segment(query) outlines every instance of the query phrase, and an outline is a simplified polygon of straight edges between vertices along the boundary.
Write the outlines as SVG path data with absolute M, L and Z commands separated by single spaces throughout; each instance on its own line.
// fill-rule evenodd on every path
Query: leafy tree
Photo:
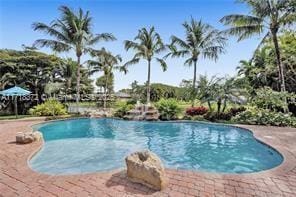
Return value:
M 45 84 L 51 81 L 55 80 L 54 76 L 57 70 L 62 64 L 62 59 L 52 55 L 48 55 L 40 52 L 27 50 L 23 51 L 5 50 L 0 50 L 0 60 L 1 58 L 0 66 L 2 89 L 6 88 L 6 86 L 19 85 L 27 86 L 31 91 L 40 96 L 43 92 Z
M 250 7 L 251 11 L 250 15 L 235 14 L 224 16 L 220 21 L 226 25 L 232 26 L 226 31 L 228 34 L 238 36 L 238 41 L 248 38 L 254 35 L 265 33 L 260 45 L 269 37 L 272 39 L 274 46 L 275 52 L 276 62 L 278 69 L 278 73 L 280 84 L 280 90 L 285 92 L 285 81 L 284 70 L 283 65 L 281 59 L 281 54 L 278 39 L 278 34 L 279 30 L 288 24 L 295 22 L 296 6 L 296 1 L 292 0 L 241 0 L 238 2 L 246 3 Z
M 104 40 L 106 41 L 115 40 L 115 38 L 111 33 L 106 33 L 98 34 L 94 35 L 92 31 L 92 20 L 88 10 L 85 14 L 81 8 L 80 8 L 77 14 L 76 12 L 65 6 L 61 6 L 59 9 L 61 13 L 60 18 L 53 21 L 48 25 L 44 23 L 39 22 L 33 23 L 32 27 L 36 31 L 40 31 L 54 38 L 52 39 L 39 39 L 35 41 L 34 46 L 39 47 L 48 47 L 57 52 L 65 52 L 74 51 L 76 55 L 77 59 L 77 65 L 76 88 L 76 101 L 78 105 L 80 95 L 81 65 L 81 56 L 85 53 L 89 51 L 89 48 L 99 41 Z
M 255 95 L 255 90 L 262 87 L 267 86 L 272 88 L 273 90 L 280 91 L 278 74 L 276 62 L 274 58 L 275 54 L 275 50 L 271 40 L 267 40 L 256 52 L 254 55 L 253 61 L 246 61 L 242 60 L 238 69 L 238 75 L 246 80 L 246 82 L 253 88 L 249 90 L 252 91 L 252 95 Z M 289 92 L 296 92 L 296 88 L 294 84 L 296 83 L 296 71 L 295 73 L 296 65 L 295 55 L 296 51 L 296 33 L 291 31 L 286 31 L 279 38 L 279 42 L 281 49 L 282 62 L 285 67 L 286 90 Z
M 221 32 L 209 25 L 202 22 L 201 20 L 197 21 L 192 18 L 190 22 L 186 22 L 182 25 L 185 29 L 185 36 L 186 36 L 184 40 L 173 35 L 171 38 L 172 41 L 169 47 L 170 51 L 166 57 L 170 56 L 173 57 L 187 57 L 186 62 L 185 60 L 184 65 L 192 66 L 193 64 L 194 68 L 192 86 L 192 93 L 194 94 L 196 89 L 196 81 L 197 67 L 197 63 L 200 58 L 212 59 L 216 61 L 218 59 L 218 55 L 224 52 L 224 47 L 226 43 L 226 39 Z M 195 95 L 193 94 L 192 102 L 192 106 L 194 106 Z
M 127 40 L 124 42 L 125 48 L 127 51 L 131 49 L 135 50 L 135 54 L 133 58 L 125 64 L 125 68 L 126 67 L 130 65 L 138 63 L 141 59 L 145 59 L 147 62 L 148 66 L 147 87 L 147 103 L 151 102 L 150 101 L 150 83 L 151 67 L 151 63 L 152 59 L 155 59 L 161 66 L 164 72 L 167 68 L 167 65 L 165 61 L 161 58 L 155 56 L 159 54 L 165 50 L 165 46 L 159 34 L 156 32 L 154 27 L 148 29 L 144 28 L 140 29 L 137 36 L 134 39 L 134 41 L 131 41 Z

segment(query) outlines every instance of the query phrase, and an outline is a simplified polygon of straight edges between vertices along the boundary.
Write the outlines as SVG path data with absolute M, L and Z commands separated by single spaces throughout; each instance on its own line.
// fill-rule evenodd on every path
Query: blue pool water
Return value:
M 75 119 L 77 120 L 58 121 L 39 125 L 34 128 L 42 132 L 44 136 L 45 142 L 43 147 L 29 162 L 30 167 L 34 170 L 49 174 L 76 174 L 110 170 L 125 166 L 124 161 L 125 156 L 132 152 L 139 150 L 148 149 L 159 155 L 166 167 L 181 169 L 229 173 L 242 173 L 255 172 L 272 168 L 280 164 L 283 160 L 282 156 L 275 150 L 261 143 L 254 138 L 251 132 L 243 129 L 222 125 L 191 122 L 151 122 L 127 121 L 112 119 Z

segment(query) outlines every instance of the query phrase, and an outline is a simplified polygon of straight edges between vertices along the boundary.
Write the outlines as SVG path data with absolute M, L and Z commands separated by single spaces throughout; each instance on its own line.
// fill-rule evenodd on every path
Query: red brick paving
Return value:
M 36 142 L 32 144 L 22 145 L 18 145 L 14 142 L 16 132 L 30 130 L 30 125 L 35 124 L 42 120 L 32 120 L 4 121 L 0 121 L 0 196 L 20 196 L 24 197 L 29 196 L 64 196 L 98 196 L 102 197 L 107 196 L 168 196 L 176 197 L 180 196 L 215 196 L 219 197 L 226 196 L 264 196 L 268 197 L 275 196 L 296 196 L 296 129 L 288 128 L 265 127 L 251 126 L 242 126 L 252 130 L 257 138 L 279 150 L 283 155 L 285 159 L 281 165 L 273 169 L 257 173 L 238 175 L 207 173 L 166 169 L 169 179 L 169 185 L 163 191 L 159 192 L 150 189 L 139 184 L 133 183 L 128 180 L 123 170 L 118 170 L 106 173 L 96 173 L 83 175 L 61 176 L 51 176 L 35 172 L 30 169 L 27 164 L 27 159 L 41 147 L 42 143 Z

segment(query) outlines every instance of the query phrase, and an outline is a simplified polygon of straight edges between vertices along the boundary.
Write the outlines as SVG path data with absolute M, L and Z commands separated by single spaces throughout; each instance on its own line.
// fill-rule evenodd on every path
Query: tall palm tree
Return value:
M 36 40 L 33 46 L 38 47 L 47 47 L 51 48 L 54 52 L 65 52 L 74 51 L 76 55 L 77 59 L 77 70 L 76 99 L 77 105 L 79 101 L 80 94 L 81 62 L 81 56 L 88 51 L 91 46 L 102 40 L 106 41 L 115 40 L 115 38 L 111 33 L 93 34 L 92 31 L 92 20 L 88 10 L 85 14 L 81 8 L 80 8 L 77 14 L 76 12 L 65 6 L 61 6 L 59 9 L 61 13 L 60 18 L 53 21 L 48 25 L 43 23 L 38 22 L 33 24 L 32 26 L 35 31 L 40 31 L 45 33 L 54 38 L 52 39 L 40 39 Z
M 251 36 L 265 33 L 262 40 L 259 45 L 255 51 L 259 49 L 260 45 L 265 42 L 267 38 L 271 38 L 273 42 L 275 50 L 276 56 L 276 61 L 278 68 L 280 87 L 281 91 L 285 91 L 285 84 L 284 71 L 283 66 L 281 60 L 281 55 L 277 36 L 280 29 L 286 25 L 295 22 L 296 6 L 296 1 L 292 0 L 240 0 L 239 2 L 245 3 L 250 7 L 251 11 L 250 15 L 235 14 L 224 16 L 220 21 L 226 25 L 229 25 L 230 27 L 226 32 L 231 35 L 238 36 L 238 41 L 251 37 Z
M 186 61 L 185 61 L 183 65 L 194 66 L 194 71 L 192 89 L 192 93 L 196 92 L 196 81 L 197 67 L 197 63 L 200 58 L 211 59 L 216 61 L 218 59 L 218 55 L 224 52 L 226 42 L 226 38 L 216 29 L 209 25 L 202 22 L 201 20 L 197 21 L 192 18 L 191 17 L 191 21 L 183 23 L 183 27 L 185 28 L 185 39 L 183 40 L 175 36 L 171 36 L 170 52 L 165 56 L 178 57 L 187 57 Z M 193 96 L 192 101 L 192 106 L 194 106 L 194 102 L 195 98 Z
M 157 32 L 156 32 L 154 27 L 148 28 L 150 29 L 143 28 L 138 31 L 138 35 L 134 38 L 134 41 L 130 41 L 128 40 L 124 41 L 125 48 L 127 51 L 131 49 L 135 50 L 135 54 L 133 58 L 124 65 L 126 67 L 132 64 L 136 64 L 141 60 L 139 59 L 144 59 L 147 61 L 148 65 L 147 88 L 147 103 L 150 103 L 150 83 L 151 67 L 151 63 L 152 59 L 155 59 L 161 66 L 164 72 L 167 68 L 167 65 L 165 61 L 161 58 L 156 57 L 156 55 L 160 54 L 162 52 L 166 49 L 160 36 Z
M 119 55 L 114 55 L 110 52 L 108 51 L 104 48 L 100 49 L 102 50 L 92 50 L 91 53 L 92 57 L 96 58 L 96 60 L 90 60 L 89 59 L 88 64 L 90 67 L 90 74 L 92 74 L 96 72 L 103 72 L 104 74 L 104 79 L 103 77 L 104 83 L 104 96 L 103 105 L 105 110 L 106 108 L 107 94 L 108 84 L 110 84 L 110 80 L 113 80 L 113 74 L 114 70 L 118 70 L 123 72 L 125 73 L 127 72 L 124 66 L 119 66 L 119 64 L 122 60 L 121 56 Z

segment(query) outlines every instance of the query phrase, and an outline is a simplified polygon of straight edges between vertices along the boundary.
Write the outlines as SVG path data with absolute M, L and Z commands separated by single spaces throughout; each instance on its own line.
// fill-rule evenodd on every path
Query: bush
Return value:
M 41 104 L 35 106 L 29 110 L 29 112 L 31 115 L 44 116 L 51 116 L 62 115 L 66 115 L 67 113 L 65 106 L 58 101 L 54 99 L 50 99 Z
M 243 107 L 234 108 L 236 107 L 234 107 L 229 110 L 229 114 L 230 112 L 232 116 L 235 116 L 240 113 L 247 110 L 246 109 L 246 108 L 242 106 Z
M 282 126 L 287 126 L 296 127 L 296 117 L 291 116 L 291 113 L 287 114 L 282 113 L 280 112 L 276 112 L 265 109 L 263 109 L 251 108 L 239 114 L 232 118 L 233 121 L 236 122 L 244 124 L 254 124 L 263 125 Z
M 117 102 L 116 105 L 116 110 L 114 114 L 115 117 L 123 118 L 127 113 L 127 112 L 135 107 L 133 106 L 135 105 L 129 104 L 126 102 Z
M 276 111 L 282 111 L 288 107 L 286 101 L 285 103 L 285 99 L 294 99 L 295 97 L 295 95 L 294 94 L 279 92 L 273 90 L 269 87 L 266 87 L 256 90 L 256 95 L 253 99 L 252 101 L 252 105 L 257 107 L 259 108 L 271 110 Z
M 186 111 L 186 115 L 192 116 L 203 115 L 207 113 L 208 112 L 208 108 L 207 108 L 203 106 L 198 106 L 200 107 L 192 107 L 187 109 Z
M 210 112 L 206 114 L 205 113 L 204 118 L 209 121 L 224 120 L 231 120 L 232 114 L 229 112 L 219 112 L 221 113 L 214 112 Z
M 160 101 L 156 103 L 156 106 L 160 114 L 160 119 L 164 120 L 168 120 L 177 119 L 178 114 L 181 112 L 181 107 L 179 105 L 177 100 L 175 99 L 161 99 Z

